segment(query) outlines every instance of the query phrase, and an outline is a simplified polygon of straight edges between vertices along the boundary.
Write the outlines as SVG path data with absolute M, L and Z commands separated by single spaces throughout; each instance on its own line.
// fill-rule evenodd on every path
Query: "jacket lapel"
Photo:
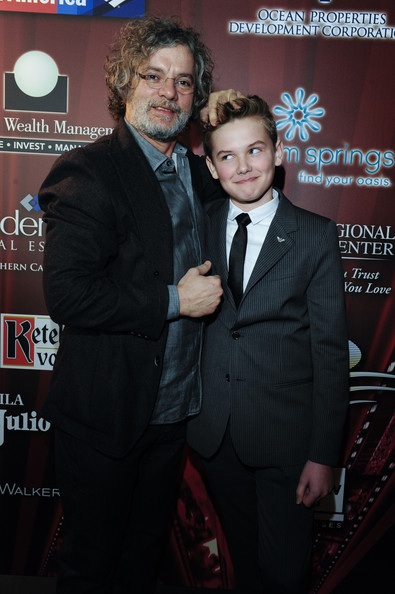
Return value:
M 274 218 L 270 226 L 256 263 L 249 280 L 242 301 L 250 289 L 293 247 L 294 241 L 292 235 L 298 228 L 295 210 L 291 202 L 279 191 L 280 202 Z M 221 200 L 208 211 L 210 222 L 209 244 L 210 256 L 214 264 L 213 273 L 221 276 L 224 294 L 234 306 L 233 296 L 227 284 L 228 268 L 226 254 L 226 236 L 227 216 L 229 205 L 228 200 Z
M 210 229 L 209 230 L 209 256 L 213 263 L 213 274 L 218 274 L 222 280 L 223 291 L 233 303 L 233 296 L 227 284 L 228 270 L 226 252 L 226 238 L 227 216 L 229 205 L 228 199 L 218 201 L 208 212 Z
M 252 287 L 291 249 L 294 243 L 292 233 L 297 230 L 298 226 L 293 205 L 281 192 L 280 195 L 280 202 L 276 213 L 270 226 L 256 263 L 251 275 L 244 294 L 244 297 Z
M 140 148 L 127 128 L 122 119 L 115 130 L 113 138 L 112 152 L 114 165 L 118 172 L 120 182 L 123 186 L 126 193 L 133 206 L 133 209 L 139 209 L 139 214 L 150 213 L 152 217 L 169 215 L 167 205 L 154 172 Z M 148 217 L 144 216 L 141 221 L 146 222 Z M 169 219 L 169 229 L 171 229 L 171 224 Z
M 171 220 L 167 205 L 156 176 L 140 148 L 127 128 L 123 120 L 120 121 L 114 131 L 111 148 L 109 155 L 117 172 L 119 183 L 128 199 L 130 204 L 130 216 L 145 246 L 146 252 L 157 266 L 161 264 L 162 270 L 167 271 L 166 276 L 171 283 L 173 272 L 173 253 Z M 157 249 L 159 243 L 162 247 L 159 254 Z

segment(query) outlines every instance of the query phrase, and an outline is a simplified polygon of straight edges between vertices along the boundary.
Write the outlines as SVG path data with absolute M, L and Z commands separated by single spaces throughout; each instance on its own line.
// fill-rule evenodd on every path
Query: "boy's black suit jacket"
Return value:
M 241 302 L 237 310 L 227 284 L 226 241 L 227 201 L 220 201 L 211 208 L 208 245 L 215 272 L 223 278 L 224 297 L 222 305 L 206 328 L 203 362 L 203 400 L 201 413 L 188 423 L 188 441 L 202 456 L 209 457 L 218 449 L 228 423 L 235 450 L 245 464 L 254 466 L 302 464 L 308 460 L 329 465 L 337 464 L 349 399 L 348 392 L 349 357 L 344 302 L 344 281 L 335 222 L 295 206 L 279 190 L 280 202 Z

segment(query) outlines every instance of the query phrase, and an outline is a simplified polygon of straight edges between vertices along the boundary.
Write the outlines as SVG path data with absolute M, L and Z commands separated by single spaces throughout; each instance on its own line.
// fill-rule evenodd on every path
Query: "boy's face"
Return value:
M 283 146 L 281 140 L 274 146 L 262 121 L 259 117 L 248 117 L 241 119 L 237 119 L 222 125 L 212 133 L 212 158 L 207 157 L 207 164 L 213 177 L 219 180 L 222 186 L 235 204 L 245 211 L 251 210 L 272 199 L 272 185 L 275 169 L 282 162 Z

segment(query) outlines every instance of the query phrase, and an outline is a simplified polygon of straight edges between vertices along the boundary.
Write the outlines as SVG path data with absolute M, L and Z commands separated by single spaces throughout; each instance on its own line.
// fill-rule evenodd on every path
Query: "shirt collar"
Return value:
M 150 164 L 153 170 L 155 171 L 169 158 L 156 148 L 138 132 L 136 128 L 125 119 L 126 125 L 143 152 Z M 177 142 L 174 148 L 173 153 L 173 160 L 176 162 L 177 155 L 186 155 L 187 149 Z
M 251 219 L 251 223 L 254 225 L 259 223 L 265 219 L 273 216 L 277 209 L 279 202 L 279 195 L 277 190 L 274 187 L 272 190 L 273 197 L 270 201 L 255 208 L 248 212 Z M 244 211 L 237 206 L 230 200 L 229 201 L 228 220 L 234 220 L 240 213 Z

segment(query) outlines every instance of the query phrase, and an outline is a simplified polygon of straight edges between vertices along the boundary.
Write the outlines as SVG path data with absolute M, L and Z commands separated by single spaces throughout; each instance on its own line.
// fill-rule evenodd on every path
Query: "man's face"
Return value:
M 179 77 L 189 77 L 194 83 L 194 59 L 192 53 L 188 47 L 181 45 L 173 47 L 161 48 L 150 57 L 147 63 L 142 64 L 138 71 L 140 75 L 149 75 L 158 76 L 166 80 L 161 88 L 152 88 L 146 80 L 142 79 L 137 75 L 138 80 L 137 85 L 131 92 L 126 105 L 126 119 L 144 136 L 154 141 L 167 142 L 175 139 L 185 127 L 190 117 L 192 109 L 194 94 L 183 94 L 178 91 L 173 80 Z
M 272 199 L 272 186 L 276 164 L 281 165 L 283 149 L 282 144 L 279 140 L 275 147 L 260 117 L 247 117 L 242 119 L 236 119 L 221 126 L 212 133 L 212 159 L 207 158 L 207 163 L 213 177 L 220 180 L 222 186 L 235 204 L 244 210 L 248 211 Z

